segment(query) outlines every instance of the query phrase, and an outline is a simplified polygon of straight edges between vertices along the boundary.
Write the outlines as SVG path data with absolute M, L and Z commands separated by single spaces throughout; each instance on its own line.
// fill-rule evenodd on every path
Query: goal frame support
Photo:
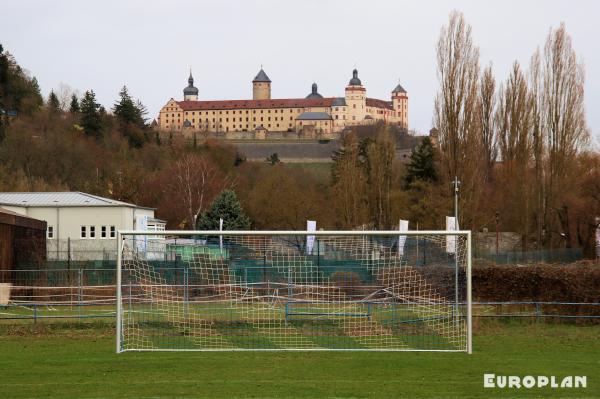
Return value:
M 472 332 L 472 234 L 470 230 L 411 230 L 407 231 L 391 230 L 378 231 L 374 230 L 365 231 L 355 230 L 321 230 L 317 231 L 299 230 L 175 230 L 152 231 L 131 230 L 117 230 L 117 242 L 116 299 L 116 353 L 124 353 L 122 331 L 123 322 L 122 285 L 122 252 L 124 245 L 124 236 L 168 236 L 176 235 L 181 236 L 188 235 L 220 237 L 225 236 L 422 236 L 429 235 L 452 236 L 466 236 L 466 313 L 466 348 L 465 352 L 471 355 L 473 351 Z M 320 348 L 276 349 L 264 349 L 256 348 L 250 349 L 228 348 L 226 349 L 202 349 L 202 351 L 219 351 L 223 352 L 240 351 L 345 351 L 405 352 L 458 352 L 455 350 L 433 349 L 341 349 Z M 152 349 L 152 351 L 174 352 L 179 351 L 193 351 L 195 350 L 167 349 Z M 149 350 L 129 349 L 126 351 L 140 352 Z

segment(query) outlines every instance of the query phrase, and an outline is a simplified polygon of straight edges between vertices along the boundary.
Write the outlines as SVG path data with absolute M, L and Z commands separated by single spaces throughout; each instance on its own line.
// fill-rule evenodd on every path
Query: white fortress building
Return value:
M 380 121 L 408 128 L 408 96 L 406 90 L 399 84 L 393 89 L 389 101 L 367 97 L 367 90 L 358 76 L 358 72 L 355 68 L 345 90 L 345 97 L 325 97 L 319 93 L 317 84 L 313 83 L 309 94 L 304 98 L 271 99 L 271 81 L 262 67 L 252 82 L 252 99 L 240 100 L 199 100 L 199 89 L 195 87 L 191 71 L 188 80 L 188 86 L 183 89 L 183 100 L 179 101 L 171 98 L 160 111 L 157 124 L 159 129 L 164 132 L 178 132 L 189 138 L 194 133 L 223 133 L 226 138 L 228 133 L 248 132 L 248 137 L 265 138 L 272 132 L 296 132 L 311 136 L 334 136 L 348 126 L 370 124 Z

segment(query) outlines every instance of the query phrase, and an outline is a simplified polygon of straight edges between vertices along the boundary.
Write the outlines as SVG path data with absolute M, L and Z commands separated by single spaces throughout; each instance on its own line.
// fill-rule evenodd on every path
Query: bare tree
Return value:
M 485 68 L 481 77 L 479 88 L 479 121 L 481 132 L 481 143 L 483 152 L 485 167 L 485 175 L 486 181 L 489 181 L 493 168 L 497 158 L 497 145 L 495 127 L 496 91 L 496 82 L 492 70 L 492 65 Z
M 195 223 L 198 216 L 205 211 L 210 203 L 218 193 L 227 188 L 231 188 L 232 184 L 231 178 L 225 176 L 213 163 L 207 156 L 193 153 L 189 154 L 185 154 L 181 159 L 176 162 L 168 172 L 170 184 L 167 184 L 165 188 L 165 195 L 171 200 L 174 207 L 179 203 L 182 208 L 185 218 L 184 222 L 187 228 L 195 228 Z
M 530 104 L 531 98 L 529 94 L 526 79 L 520 67 L 519 63 L 515 60 L 510 75 L 505 84 L 500 87 L 499 94 L 499 103 L 496 115 L 496 119 L 498 128 L 498 139 L 502 160 L 509 167 L 513 167 L 516 163 L 521 168 L 527 167 L 530 158 L 531 148 L 530 132 L 531 120 L 531 109 Z
M 482 189 L 483 171 L 482 173 L 481 139 L 478 110 L 479 51 L 472 41 L 471 27 L 466 23 L 462 14 L 455 11 L 451 13 L 448 26 L 442 27 L 437 46 L 437 73 L 440 87 L 435 100 L 434 123 L 438 130 L 441 156 L 442 177 L 449 182 L 454 176 L 458 176 L 462 183 L 461 198 L 462 208 L 466 210 L 461 216 L 462 224 L 470 225 L 475 218 Z
M 540 139 L 545 162 L 542 166 L 545 170 L 543 196 L 543 224 L 546 231 L 559 233 L 558 236 L 565 238 L 565 243 L 568 247 L 571 243 L 568 207 L 564 201 L 564 193 L 569 191 L 574 181 L 573 177 L 575 161 L 580 151 L 586 147 L 589 142 L 589 132 L 586 125 L 584 105 L 584 83 L 585 77 L 583 63 L 579 61 L 572 46 L 571 40 L 563 23 L 557 29 L 551 30 L 547 38 L 542 55 L 539 60 L 536 95 Z M 557 216 L 559 226 L 553 227 L 550 212 Z

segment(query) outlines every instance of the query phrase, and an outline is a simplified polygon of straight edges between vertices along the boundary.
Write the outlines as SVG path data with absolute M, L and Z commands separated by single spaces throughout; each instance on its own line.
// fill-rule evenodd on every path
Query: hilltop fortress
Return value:
M 278 132 L 293 132 L 306 137 L 318 137 L 335 138 L 345 127 L 370 124 L 380 121 L 408 128 L 408 94 L 400 84 L 394 88 L 389 101 L 366 97 L 366 90 L 358 76 L 358 72 L 355 68 L 345 90 L 345 97 L 323 97 L 318 91 L 317 83 L 313 83 L 309 94 L 304 98 L 271 99 L 271 81 L 262 67 L 252 82 L 252 99 L 244 100 L 199 100 L 199 90 L 194 85 L 194 80 L 190 71 L 188 86 L 184 88 L 182 102 L 171 98 L 160 111 L 157 126 L 163 132 L 179 133 L 186 137 L 199 133 L 241 137 L 264 139 Z

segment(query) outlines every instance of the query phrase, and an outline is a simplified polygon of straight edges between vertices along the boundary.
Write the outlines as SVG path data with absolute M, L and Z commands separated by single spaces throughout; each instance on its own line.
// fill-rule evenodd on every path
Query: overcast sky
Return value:
M 437 87 L 435 67 L 435 42 L 452 9 L 461 10 L 472 27 L 475 41 L 480 48 L 482 66 L 492 61 L 497 79 L 504 80 L 514 59 L 526 66 L 534 49 L 543 44 L 550 28 L 565 22 L 579 56 L 584 60 L 586 68 L 586 106 L 588 123 L 596 138 L 600 130 L 600 1 L 480 1 L 348 1 L 257 1 L 55 1 L 3 0 L 0 15 L 0 41 L 32 75 L 37 76 L 44 95 L 63 82 L 80 91 L 94 89 L 100 102 L 110 109 L 121 86 L 127 85 L 133 95 L 147 105 L 152 119 L 169 98 L 181 99 L 191 66 L 201 99 L 251 99 L 251 81 L 262 65 L 272 81 L 272 98 L 303 97 L 309 93 L 312 82 L 318 82 L 320 93 L 325 96 L 342 96 L 355 65 L 369 97 L 387 99 L 399 79 L 409 95 L 409 126 L 424 134 L 431 127 L 433 100 Z

